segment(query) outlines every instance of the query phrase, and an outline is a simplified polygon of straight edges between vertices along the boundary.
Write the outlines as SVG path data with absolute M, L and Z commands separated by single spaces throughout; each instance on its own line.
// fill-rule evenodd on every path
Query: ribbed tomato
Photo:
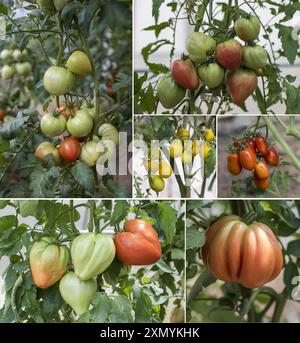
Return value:
M 80 144 L 76 139 L 70 138 L 68 138 L 61 142 L 59 149 L 60 154 L 65 160 L 70 161 L 74 161 L 78 159 L 79 158 L 81 149 Z
M 116 249 L 116 255 L 119 260 L 125 264 L 130 265 L 147 265 L 152 264 L 156 262 L 160 259 L 162 253 L 159 239 L 157 233 L 151 224 L 141 219 L 131 219 L 125 223 L 125 231 L 116 234 L 114 238 Z
M 278 276 L 283 266 L 283 258 L 281 249 L 276 237 L 268 226 L 262 223 L 255 222 L 250 225 L 245 224 L 238 216 L 229 215 L 220 219 L 213 223 L 206 233 L 206 242 L 202 250 L 202 254 L 203 262 L 214 276 L 226 282 L 237 282 L 248 288 L 257 288 L 269 282 Z
M 248 170 L 252 170 L 255 168 L 256 162 L 256 156 L 253 150 L 249 147 L 247 147 L 239 152 L 239 159 L 240 163 L 243 168 Z
M 178 84 L 187 89 L 196 90 L 199 86 L 199 79 L 196 68 L 191 60 L 182 60 L 178 59 L 180 60 L 175 60 L 172 65 L 171 72 L 174 79 Z
M 279 155 L 278 151 L 275 148 L 271 148 L 264 156 L 264 158 L 268 164 L 270 164 L 272 166 L 277 166 L 279 163 Z
M 241 173 L 242 169 L 242 167 L 239 161 L 239 154 L 237 153 L 229 153 L 227 157 L 227 165 L 228 171 L 232 174 L 237 175 Z

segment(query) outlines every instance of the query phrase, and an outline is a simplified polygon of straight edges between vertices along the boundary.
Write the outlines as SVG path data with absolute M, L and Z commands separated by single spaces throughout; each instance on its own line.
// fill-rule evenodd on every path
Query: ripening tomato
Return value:
M 268 167 L 264 160 L 257 162 L 255 166 L 255 173 L 258 178 L 263 180 L 269 178 L 270 174 L 269 168 Z
M 247 147 L 239 152 L 239 159 L 240 163 L 243 168 L 248 170 L 252 170 L 255 168 L 256 162 L 256 156 L 254 152 L 251 148 Z
M 264 156 L 268 151 L 268 149 L 266 141 L 264 137 L 262 136 L 257 136 L 255 139 L 255 145 L 257 152 Z
M 264 156 L 264 158 L 268 164 L 270 164 L 272 166 L 277 166 L 279 163 L 279 155 L 278 151 L 275 148 L 271 148 Z
M 179 59 L 174 61 L 171 68 L 171 72 L 174 79 L 178 84 L 187 89 L 196 90 L 199 86 L 199 79 L 196 68 L 191 60 L 183 60 Z
M 269 187 L 270 183 L 270 178 L 262 179 L 260 179 L 256 173 L 255 171 L 253 175 L 254 181 L 254 182 L 258 188 L 262 190 L 266 190 Z
M 57 166 L 58 165 L 61 163 L 61 158 L 58 150 L 52 143 L 48 142 L 43 142 L 37 147 L 35 151 L 35 155 L 42 160 L 46 160 L 45 159 L 48 155 L 52 155 L 52 158 Z
M 70 138 L 68 138 L 61 142 L 59 149 L 60 154 L 65 160 L 69 161 L 73 161 L 77 160 L 80 155 L 81 150 L 79 142 L 77 140 Z
M 242 169 L 242 167 L 239 160 L 239 155 L 236 151 L 235 153 L 232 153 L 228 154 L 227 159 L 227 165 L 228 171 L 232 174 L 237 175 L 241 173 Z

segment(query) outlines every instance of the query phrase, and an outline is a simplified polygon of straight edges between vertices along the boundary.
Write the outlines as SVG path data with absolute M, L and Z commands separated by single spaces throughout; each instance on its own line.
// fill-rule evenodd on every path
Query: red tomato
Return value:
M 267 143 L 266 142 L 265 138 L 261 136 L 257 136 L 255 139 L 255 145 L 257 152 L 258 152 L 264 156 L 268 151 Z
M 270 173 L 269 169 L 265 161 L 259 161 L 255 166 L 255 173 L 258 178 L 263 180 L 269 178 L 270 174 Z
M 243 168 L 248 170 L 252 170 L 255 168 L 256 162 L 256 156 L 253 150 L 249 147 L 244 149 L 239 152 L 239 159 L 240 163 Z
M 196 68 L 191 60 L 182 60 L 178 59 L 180 60 L 175 60 L 172 65 L 171 72 L 174 79 L 178 84 L 187 89 L 196 90 L 199 86 L 199 79 Z
M 254 179 L 254 182 L 259 189 L 264 190 L 265 190 L 269 187 L 270 183 L 270 179 L 268 178 L 264 179 L 260 179 L 256 174 L 256 172 L 255 171 L 253 175 Z
M 249 140 L 246 142 L 249 147 L 255 152 L 256 148 L 255 147 L 255 141 L 251 139 L 252 140 Z
M 61 155 L 65 160 L 70 161 L 74 161 L 78 159 L 81 150 L 79 142 L 74 139 L 70 138 L 67 138 L 60 144 L 59 151 Z
M 268 164 L 270 164 L 272 166 L 277 166 L 279 163 L 279 155 L 278 151 L 274 148 L 271 148 L 264 156 L 264 158 Z
M 0 110 L 0 121 L 3 121 L 5 114 L 5 110 L 1 109 Z
M 228 171 L 232 174 L 237 175 L 241 173 L 242 169 L 242 167 L 239 161 L 239 154 L 237 153 L 229 153 L 227 157 L 227 165 Z

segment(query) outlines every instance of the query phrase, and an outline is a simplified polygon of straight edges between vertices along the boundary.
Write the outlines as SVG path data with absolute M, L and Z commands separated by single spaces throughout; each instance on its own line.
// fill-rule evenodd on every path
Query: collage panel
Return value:
M 0 294 L 0 323 L 137 323 L 184 322 L 185 310 L 184 244 L 185 230 L 185 203 L 181 201 L 85 200 L 38 200 L 1 201 L 0 218 L 0 286 L 5 292 Z
M 299 180 L 300 162 L 299 140 L 300 138 L 300 117 L 294 115 L 286 116 L 282 115 L 266 116 L 246 116 L 227 116 L 218 118 L 218 197 L 225 198 L 299 198 L 300 190 Z
M 132 11 L 130 2 L 116 1 L 95 2 L 91 12 L 90 1 L 73 2 L 59 1 L 59 8 L 50 1 L 38 1 L 37 6 L 32 2 L 7 0 L 1 6 L 0 18 L 1 22 L 0 59 L 1 73 L 0 88 L 0 198 L 106 198 L 131 197 L 132 180 L 131 171 L 131 153 L 128 147 L 131 141 L 132 121 L 131 93 L 132 53 L 131 49 L 132 35 Z M 116 15 L 120 19 L 114 21 Z
M 135 49 L 135 103 L 134 114 L 159 114 L 163 113 L 176 114 L 242 114 L 279 113 L 298 114 L 300 110 L 298 102 L 300 78 L 299 67 L 299 15 L 293 1 L 182 1 L 135 1 Z
M 216 117 L 212 116 L 136 116 L 135 121 L 134 154 L 134 196 L 138 198 L 212 198 L 216 197 Z
M 187 256 L 187 322 L 196 323 L 226 323 L 230 322 L 267 323 L 299 323 L 300 317 L 300 302 L 299 251 L 300 205 L 298 200 L 225 200 L 205 201 L 187 200 L 186 252 Z

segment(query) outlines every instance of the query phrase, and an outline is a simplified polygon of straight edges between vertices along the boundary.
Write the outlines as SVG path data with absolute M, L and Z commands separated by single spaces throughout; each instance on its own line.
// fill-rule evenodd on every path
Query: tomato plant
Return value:
M 294 68 L 299 60 L 299 42 L 294 25 L 290 22 L 291 14 L 298 16 L 300 9 L 294 7 L 294 2 L 289 0 L 277 2 L 269 0 L 252 2 L 247 0 L 242 3 L 235 1 L 172 1 L 163 0 L 158 2 L 153 0 L 146 8 L 146 12 L 152 13 L 152 18 L 148 15 L 147 27 L 143 26 L 143 21 L 137 22 L 136 29 L 137 44 L 140 48 L 135 57 L 138 66 L 135 73 L 135 114 L 152 113 L 163 114 L 171 113 L 198 114 L 224 114 L 231 113 L 272 114 L 277 105 L 281 113 L 298 114 L 300 110 L 298 99 L 300 91 L 295 69 L 288 76 L 284 72 L 282 63 Z M 142 10 L 141 4 L 136 3 L 136 13 Z M 163 77 L 169 81 L 162 86 L 160 81 Z M 172 91 L 169 95 L 166 90 L 172 84 Z M 194 72 L 195 68 L 198 72 L 198 83 Z M 149 35 L 144 39 L 144 31 Z M 225 81 L 223 73 L 228 74 Z M 174 78 L 170 79 L 170 70 Z M 185 61 L 189 61 L 189 69 Z M 185 80 L 188 74 L 190 79 Z M 274 45 L 275 40 L 278 44 Z
M 131 4 L 120 0 L 99 2 L 93 4 L 88 0 L 72 2 L 64 0 L 29 2 L 16 2 L 8 0 L 1 7 L 0 20 L 5 19 L 5 37 L 0 43 L 0 64 L 3 75 L 1 81 L 0 108 L 5 110 L 5 119 L 0 129 L 1 156 L 0 161 L 0 181 L 2 197 L 98 197 L 125 197 L 131 195 L 130 151 L 126 148 L 130 141 L 132 123 L 131 112 Z M 100 151 L 93 155 L 92 161 L 86 157 L 86 144 L 100 141 L 109 138 L 116 145 L 114 149 L 100 142 L 109 153 L 106 161 L 99 160 L 99 165 L 122 165 L 126 175 L 119 175 L 119 169 L 111 167 L 105 169 L 98 166 L 96 156 L 100 157 Z M 39 148 L 35 158 L 35 152 L 43 141 L 51 148 L 56 165 Z M 65 139 L 74 136 L 81 140 L 78 145 L 72 141 L 72 157 L 66 150 Z M 127 151 L 119 154 L 119 135 L 123 138 L 122 145 Z M 106 87 L 108 81 L 111 85 L 114 95 L 108 93 Z M 82 160 L 77 152 L 82 153 Z M 57 150 L 61 146 L 65 147 Z
M 299 243 L 298 235 L 300 219 L 299 201 L 267 200 L 193 201 L 187 200 L 187 235 L 186 239 L 187 267 L 187 321 L 196 322 L 284 322 L 289 321 L 289 303 L 294 303 L 297 308 L 298 297 L 294 295 L 299 289 L 294 280 L 298 279 L 299 269 L 298 265 Z
M 141 322 L 154 323 L 168 321 L 172 312 L 172 307 L 185 307 L 184 263 L 185 211 L 184 201 L 166 201 L 82 200 L 77 201 L 59 200 L 42 200 L 0 201 L 0 220 L 1 228 L 0 237 L 0 284 L 5 286 L 5 293 L 0 295 L 0 321 L 6 323 L 126 323 Z

